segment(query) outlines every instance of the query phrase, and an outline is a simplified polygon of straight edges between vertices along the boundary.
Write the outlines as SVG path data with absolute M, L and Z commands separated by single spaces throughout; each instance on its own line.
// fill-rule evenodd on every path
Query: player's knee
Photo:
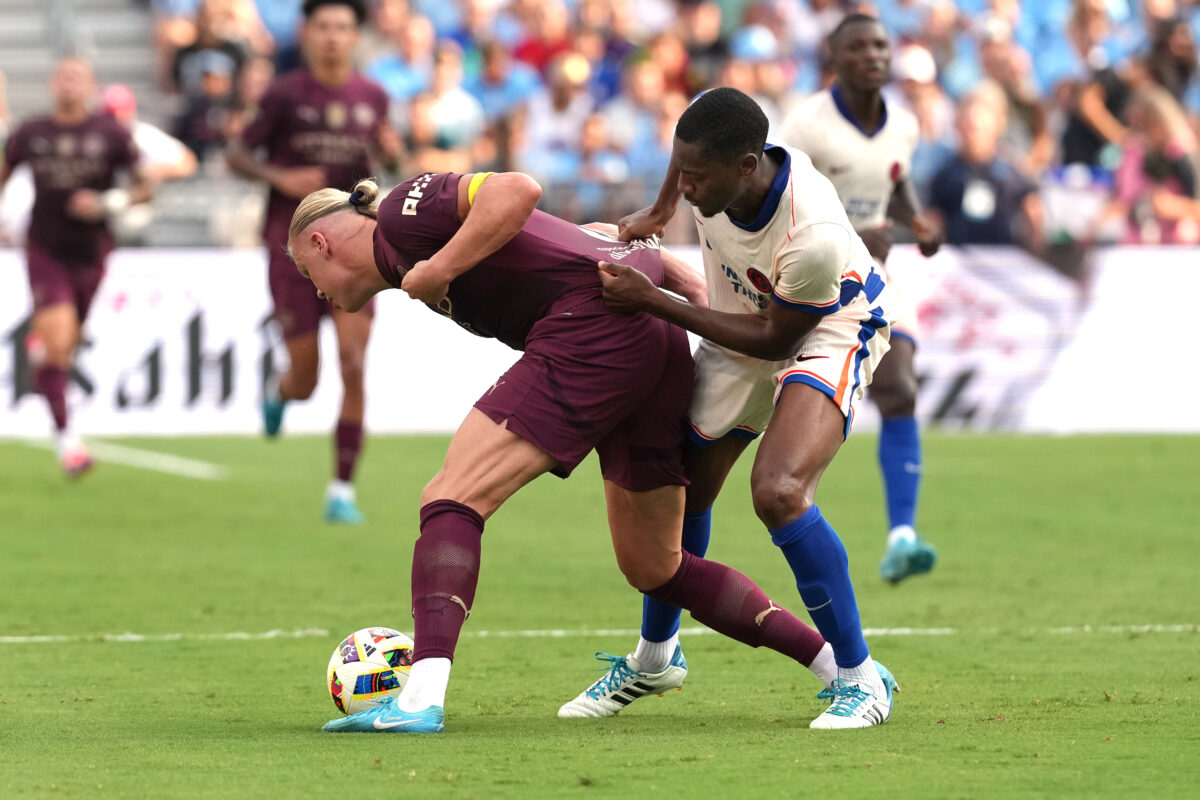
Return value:
M 915 412 L 917 392 L 916 380 L 914 376 L 909 380 L 897 380 L 872 388 L 871 398 L 878 408 L 881 416 L 886 419 L 908 416 L 913 416 Z
M 756 477 L 752 482 L 752 501 L 757 516 L 769 528 L 774 529 L 803 514 L 812 506 L 816 488 L 808 481 L 786 474 L 773 474 Z
M 352 353 L 340 352 L 340 368 L 343 384 L 348 387 L 356 387 L 361 386 L 364 378 L 364 361 L 363 354 L 356 351 Z
M 663 559 L 622 558 L 618 557 L 618 564 L 628 583 L 635 589 L 641 592 L 648 592 L 658 588 L 669 582 L 674 575 L 677 568 L 677 563 L 673 566 L 671 561 Z
M 315 391 L 317 384 L 317 374 L 293 370 L 288 373 L 285 381 L 281 385 L 288 399 L 303 401 L 309 399 Z
M 65 367 L 70 364 L 72 353 L 76 343 L 74 337 L 67 335 L 55 335 L 43 338 L 43 352 L 42 359 L 46 364 Z
M 685 512 L 690 513 L 703 511 L 712 507 L 716 501 L 717 492 L 704 487 L 699 487 L 694 484 L 687 487 L 685 503 Z

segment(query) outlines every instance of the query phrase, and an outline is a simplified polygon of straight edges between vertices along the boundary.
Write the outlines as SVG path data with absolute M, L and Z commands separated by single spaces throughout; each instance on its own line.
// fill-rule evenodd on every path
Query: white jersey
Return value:
M 885 104 L 881 124 L 878 130 L 868 134 L 851 118 L 836 86 L 815 94 L 804 101 L 789 114 L 783 125 L 782 134 L 785 143 L 806 153 L 818 171 L 832 182 L 852 224 L 857 231 L 881 226 L 886 221 L 888 204 L 896 183 L 908 177 L 912 156 L 918 143 L 919 133 L 916 118 L 907 110 Z
M 853 419 L 853 405 L 871 379 L 875 366 L 889 348 L 890 329 L 882 298 L 884 284 L 867 249 L 853 229 L 832 184 L 815 169 L 808 157 L 798 151 L 767 145 L 768 157 L 785 158 L 758 217 L 748 225 L 736 222 L 723 212 L 707 219 L 695 211 L 708 287 L 710 309 L 730 313 L 760 313 L 772 302 L 823 318 L 801 342 L 799 352 L 782 361 L 763 361 L 702 341 L 696 353 L 696 379 L 689 413 L 693 440 L 700 445 L 727 436 L 755 436 L 765 429 L 780 392 L 787 383 L 803 383 L 827 395 L 845 415 L 847 433 Z
M 860 238 L 854 232 L 832 184 L 816 170 L 805 153 L 768 144 L 767 157 L 784 155 L 785 160 L 757 219 L 746 225 L 735 221 L 723 212 L 708 218 L 695 211 L 708 287 L 710 309 L 732 313 L 761 312 L 772 299 L 796 310 L 824 316 L 835 313 L 846 302 L 868 284 L 874 262 Z M 830 236 L 841 238 L 833 258 L 828 257 Z M 876 275 L 870 294 L 877 294 L 883 283 Z

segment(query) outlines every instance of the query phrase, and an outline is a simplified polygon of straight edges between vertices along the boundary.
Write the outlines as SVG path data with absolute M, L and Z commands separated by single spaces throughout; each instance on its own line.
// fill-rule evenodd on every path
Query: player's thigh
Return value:
M 843 442 L 845 420 L 842 411 L 827 394 L 805 383 L 790 383 L 783 386 L 770 425 L 762 438 L 751 473 L 752 494 L 756 510 L 764 521 L 771 525 L 784 524 L 798 509 L 802 511 L 813 504 L 818 482 Z
M 474 407 L 453 436 L 442 468 L 422 493 L 422 505 L 441 499 L 452 500 L 471 507 L 486 519 L 509 497 L 527 483 L 555 466 L 555 459 L 529 441 L 507 429 L 505 424 L 496 422 Z
M 318 381 L 320 363 L 318 333 L 314 331 L 286 339 L 284 343 L 289 357 L 289 375 L 296 391 L 306 395 L 314 390 Z
M 734 465 L 750 444 L 753 439 L 727 436 L 715 442 L 703 445 L 689 442 L 685 449 L 685 467 L 689 483 L 686 494 L 686 512 L 703 511 L 712 507 Z
M 334 324 L 338 345 L 339 360 L 342 367 L 343 373 L 354 372 L 361 374 L 365 360 L 365 354 L 369 341 L 373 319 L 372 313 L 367 308 L 353 313 L 335 307 L 330 315 Z
M 678 568 L 681 556 L 681 537 L 684 503 L 684 491 L 682 486 L 665 486 L 642 492 L 632 492 L 606 480 L 604 484 L 610 529 L 615 554 L 621 571 L 635 588 L 645 591 L 655 589 L 670 580 Z
M 912 415 L 915 411 L 917 384 L 914 361 L 915 357 L 915 346 L 912 340 L 905 336 L 894 334 L 890 341 L 890 350 L 874 369 L 870 386 L 870 398 L 879 408 L 881 415 L 885 418 Z

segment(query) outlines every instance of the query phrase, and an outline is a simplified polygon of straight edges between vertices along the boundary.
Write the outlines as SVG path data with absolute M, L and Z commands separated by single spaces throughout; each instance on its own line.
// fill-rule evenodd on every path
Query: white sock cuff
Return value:
M 334 478 L 330 482 L 327 488 L 326 497 L 329 499 L 339 499 L 352 502 L 355 500 L 355 488 L 353 483 Z
M 893 528 L 889 531 L 888 538 L 888 546 L 892 545 L 897 541 L 915 542 L 917 538 L 916 532 L 912 526 L 906 525 L 901 525 Z
M 679 636 L 677 631 L 672 637 L 662 642 L 650 642 L 643 638 L 639 638 L 638 646 L 633 655 L 640 672 L 656 673 L 666 669 L 679 643 Z
M 444 707 L 445 699 L 452 662 L 447 658 L 426 658 L 414 663 L 410 668 L 408 680 L 402 692 L 398 704 L 402 711 L 417 712 L 434 705 Z

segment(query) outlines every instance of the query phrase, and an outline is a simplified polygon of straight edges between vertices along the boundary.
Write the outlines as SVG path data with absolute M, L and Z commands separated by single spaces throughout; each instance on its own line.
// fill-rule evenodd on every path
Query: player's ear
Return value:
M 741 175 L 745 176 L 753 173 L 756 169 L 760 161 L 760 157 L 753 153 L 747 153 L 739 160 L 739 168 Z
M 310 245 L 320 253 L 323 258 L 329 258 L 329 243 L 324 234 L 318 231 L 313 231 L 310 235 Z

